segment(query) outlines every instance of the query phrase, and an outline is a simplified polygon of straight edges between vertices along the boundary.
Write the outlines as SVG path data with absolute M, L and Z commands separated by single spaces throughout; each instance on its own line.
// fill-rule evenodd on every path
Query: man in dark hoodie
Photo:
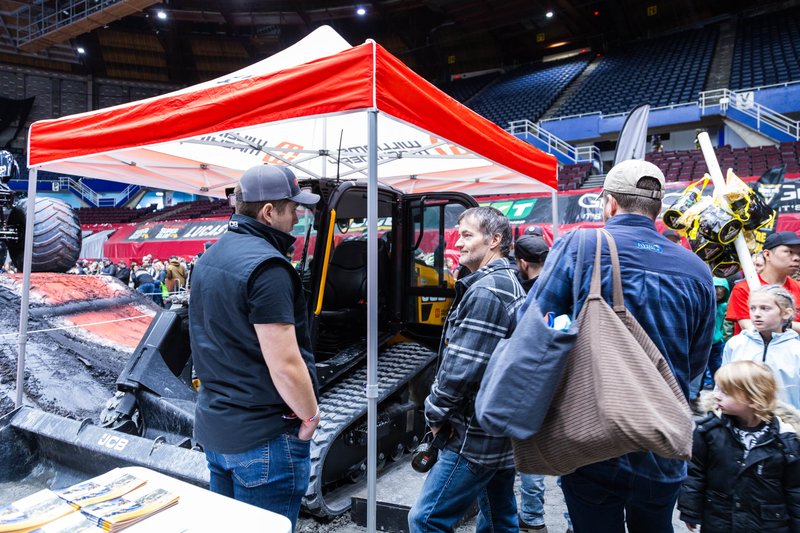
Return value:
M 516 240 L 513 251 L 518 270 L 518 278 L 527 295 L 543 268 L 545 260 L 549 252 L 549 247 L 541 234 L 541 230 L 533 232 L 527 232 Z M 544 476 L 536 474 L 526 474 L 520 473 L 520 501 L 519 528 L 522 533 L 536 532 L 547 533 L 544 516 Z
M 514 255 L 518 268 L 520 283 L 527 294 L 542 270 L 544 265 L 545 260 L 549 252 L 549 247 L 544 239 L 541 235 L 527 234 L 518 238 L 515 243 L 514 250 Z
M 129 282 L 131 274 L 131 269 L 128 268 L 126 263 L 124 260 L 120 260 L 117 265 L 117 271 L 115 277 L 127 285 Z

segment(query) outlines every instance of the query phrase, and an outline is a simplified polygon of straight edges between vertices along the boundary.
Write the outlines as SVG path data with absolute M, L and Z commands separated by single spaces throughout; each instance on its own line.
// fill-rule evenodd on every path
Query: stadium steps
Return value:
M 561 107 L 563 103 L 567 101 L 573 93 L 579 89 L 585 81 L 588 76 L 595 70 L 602 59 L 602 57 L 595 57 L 587 66 L 580 75 L 577 76 L 573 81 L 551 105 L 539 119 L 540 122 L 554 117 L 557 110 Z
M 720 23 L 718 37 L 714 55 L 711 64 L 705 86 L 705 90 L 711 90 L 725 88 L 729 87 L 735 45 L 736 27 L 732 20 L 728 20 Z
M 605 174 L 600 175 L 593 175 L 587 178 L 581 185 L 580 189 L 587 189 L 602 188 L 605 178 Z

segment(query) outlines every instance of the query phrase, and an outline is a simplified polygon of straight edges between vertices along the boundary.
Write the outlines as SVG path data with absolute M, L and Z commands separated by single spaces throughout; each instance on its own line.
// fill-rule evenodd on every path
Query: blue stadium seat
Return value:
M 604 56 L 582 85 L 558 111 L 557 116 L 588 113 L 600 111 L 605 114 L 610 114 L 630 111 L 637 104 L 648 103 L 654 107 L 693 101 L 704 88 L 716 44 L 718 30 L 715 26 L 698 30 L 692 30 L 625 46 Z M 680 68 L 680 74 L 676 74 L 676 68 Z

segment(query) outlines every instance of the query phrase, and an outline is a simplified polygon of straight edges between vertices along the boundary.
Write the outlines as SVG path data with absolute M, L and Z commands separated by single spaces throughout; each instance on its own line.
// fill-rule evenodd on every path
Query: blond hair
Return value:
M 730 363 L 722 366 L 714 376 L 715 383 L 725 394 L 754 409 L 756 418 L 768 422 L 773 418 L 773 413 L 776 407 L 778 386 L 775 376 L 769 367 L 761 363 L 743 360 Z
M 755 295 L 762 295 L 771 296 L 777 307 L 779 307 L 783 313 L 788 309 L 792 309 L 792 315 L 794 315 L 796 308 L 794 297 L 787 289 L 780 285 L 773 284 L 771 285 L 763 285 L 751 291 L 749 301 Z M 783 332 L 790 327 L 793 319 L 791 315 L 783 325 Z

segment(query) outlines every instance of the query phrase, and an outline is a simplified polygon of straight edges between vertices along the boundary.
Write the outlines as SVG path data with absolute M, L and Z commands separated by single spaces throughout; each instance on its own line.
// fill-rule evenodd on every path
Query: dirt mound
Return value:
M 34 273 L 31 278 L 29 333 L 26 348 L 26 366 L 24 392 L 24 402 L 50 412 L 78 419 L 87 418 L 97 419 L 99 412 L 114 392 L 116 379 L 149 325 L 157 309 L 151 301 L 109 276 L 78 276 L 62 274 Z M 21 275 L 0 275 L 0 416 L 13 409 L 16 385 L 17 341 L 22 279 Z

